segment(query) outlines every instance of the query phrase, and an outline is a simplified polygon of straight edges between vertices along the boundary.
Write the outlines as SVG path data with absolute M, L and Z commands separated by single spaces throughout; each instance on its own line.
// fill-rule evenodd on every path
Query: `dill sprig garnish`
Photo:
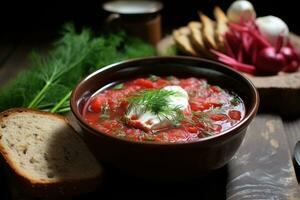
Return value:
M 193 111 L 192 114 L 194 116 L 196 116 L 198 121 L 202 123 L 207 127 L 212 128 L 213 126 L 212 121 L 209 116 L 208 113 L 200 111 Z
M 232 105 L 236 106 L 237 105 L 241 103 L 241 100 L 238 98 L 240 97 L 234 96 L 230 101 Z
M 135 113 L 143 113 L 148 111 L 156 115 L 157 115 L 160 120 L 166 119 L 170 121 L 175 124 L 177 124 L 181 121 L 183 120 L 184 116 L 180 108 L 182 107 L 178 106 L 171 106 L 169 103 L 169 98 L 172 96 L 179 96 L 182 94 L 181 93 L 174 91 L 162 89 L 154 89 L 150 90 L 144 90 L 129 99 L 129 110 L 133 111 Z
M 137 105 L 141 106 L 144 110 L 145 111 L 149 111 L 155 114 L 157 114 L 167 111 L 165 110 L 169 111 L 170 107 L 168 103 L 168 101 L 169 97 L 178 94 L 178 92 L 173 91 L 169 90 L 159 89 L 155 89 L 151 90 L 143 90 L 133 97 L 129 99 L 130 104 L 131 108 L 135 109 Z
M 124 85 L 125 84 L 121 83 L 116 85 L 111 89 L 115 90 L 119 90 L 123 89 Z

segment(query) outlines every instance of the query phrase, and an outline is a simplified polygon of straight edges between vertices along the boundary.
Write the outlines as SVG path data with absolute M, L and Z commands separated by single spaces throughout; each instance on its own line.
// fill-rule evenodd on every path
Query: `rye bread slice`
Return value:
M 224 37 L 225 34 L 228 30 L 228 24 L 227 26 L 228 20 L 226 15 L 220 7 L 216 6 L 214 9 L 214 14 L 216 21 L 216 26 L 215 35 L 218 48 L 220 51 L 225 52 Z
M 214 58 L 214 56 L 206 46 L 205 46 L 203 37 L 202 32 L 202 23 L 197 21 L 192 21 L 188 23 L 188 26 L 191 32 L 191 38 L 190 36 L 191 42 L 195 47 L 198 51 L 199 53 L 200 51 L 202 56 L 203 54 L 203 57 L 210 58 Z
M 190 30 L 188 27 L 181 27 L 178 29 L 174 30 L 172 34 L 175 42 L 179 49 L 180 50 L 185 54 L 191 56 L 199 56 L 199 51 L 198 53 L 190 40 L 191 31 Z
M 69 196 L 92 191 L 97 187 L 101 181 L 102 169 L 100 165 L 89 151 L 86 145 L 69 124 L 63 116 L 35 110 L 22 108 L 20 109 L 10 109 L 0 114 L 0 152 L 7 163 L 16 176 L 15 177 L 17 181 L 25 192 L 37 196 Z
M 198 13 L 203 27 L 202 30 L 203 39 L 205 44 L 207 48 L 217 49 L 217 45 L 215 39 L 215 24 L 217 23 L 206 15 L 200 12 Z

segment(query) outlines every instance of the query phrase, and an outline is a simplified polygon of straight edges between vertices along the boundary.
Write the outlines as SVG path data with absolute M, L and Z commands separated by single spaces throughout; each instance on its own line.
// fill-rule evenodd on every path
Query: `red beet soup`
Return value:
M 102 88 L 91 97 L 84 106 L 83 117 L 89 124 L 105 134 L 117 136 L 136 141 L 148 141 L 170 143 L 196 141 L 202 138 L 218 134 L 236 125 L 245 115 L 245 107 L 242 99 L 231 91 L 228 91 L 216 85 L 209 84 L 206 79 L 192 78 L 179 78 L 172 76 L 162 77 L 151 75 L 148 77 L 143 77 L 128 81 L 120 82 L 112 86 Z

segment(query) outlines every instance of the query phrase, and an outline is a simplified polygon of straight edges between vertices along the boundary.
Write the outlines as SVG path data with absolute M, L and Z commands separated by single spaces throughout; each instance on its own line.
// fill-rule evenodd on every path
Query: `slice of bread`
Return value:
M 195 48 L 196 48 L 198 52 L 200 52 L 203 57 L 209 58 L 213 58 L 213 56 L 211 52 L 209 50 L 205 45 L 203 39 L 202 30 L 202 26 L 201 22 L 196 21 L 192 21 L 188 23 L 188 26 L 191 32 L 191 38 L 190 36 L 191 42 Z
M 227 17 L 223 11 L 220 7 L 216 6 L 214 9 L 214 14 L 216 21 L 216 25 L 215 36 L 218 48 L 220 50 L 224 52 L 225 51 L 224 42 L 224 36 L 225 34 L 228 30 L 228 24 L 227 26 L 228 21 Z
M 65 119 L 63 116 L 30 109 L 11 109 L 0 114 L 0 151 L 4 159 L 16 175 L 18 181 L 21 185 L 22 189 L 32 195 L 41 196 L 74 195 L 91 191 L 98 187 L 99 183 L 101 182 L 102 168 L 90 152 L 85 144 Z
M 214 21 L 207 16 L 202 13 L 199 13 L 199 16 L 203 26 L 202 30 L 203 40 L 206 46 L 209 48 L 217 49 L 217 45 L 215 39 L 215 21 Z
M 191 31 L 190 30 L 188 27 L 181 27 L 178 29 L 173 31 L 173 37 L 177 46 L 178 46 L 179 50 L 181 50 L 184 54 L 192 56 L 199 56 L 199 54 L 195 48 L 190 40 Z
M 188 23 L 188 28 L 190 29 L 191 33 L 191 39 L 193 43 L 198 50 L 200 51 L 204 51 L 206 47 L 205 46 L 204 44 L 202 32 L 201 33 L 202 26 L 201 22 L 192 21 Z

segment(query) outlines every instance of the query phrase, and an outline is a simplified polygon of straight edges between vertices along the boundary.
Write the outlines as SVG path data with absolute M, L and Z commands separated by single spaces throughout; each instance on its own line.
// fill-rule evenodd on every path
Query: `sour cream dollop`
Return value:
M 172 123 L 169 119 L 173 117 L 171 116 L 166 116 L 162 117 L 155 114 L 148 110 L 144 111 L 146 112 L 141 112 L 142 109 L 143 111 L 143 105 L 137 105 L 136 109 L 129 110 L 128 115 L 126 116 L 132 125 L 136 125 L 140 128 L 153 131 L 161 129 L 168 126 L 172 124 Z M 182 87 L 178 86 L 167 86 L 161 89 L 175 92 L 174 95 L 170 95 L 168 98 L 168 105 L 172 108 L 178 108 L 183 111 L 189 109 L 189 97 L 187 93 Z M 133 116 L 136 116 L 136 119 L 132 119 Z

